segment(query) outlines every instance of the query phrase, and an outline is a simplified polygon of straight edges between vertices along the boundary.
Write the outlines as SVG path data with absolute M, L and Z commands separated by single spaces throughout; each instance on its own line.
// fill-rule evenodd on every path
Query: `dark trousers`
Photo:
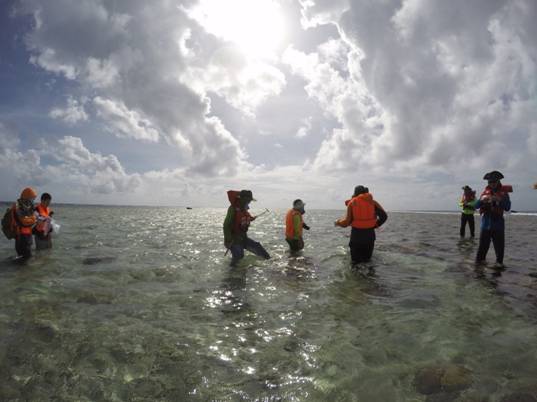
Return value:
M 352 263 L 355 264 L 368 261 L 371 259 L 373 253 L 375 241 L 376 238 L 374 229 L 358 229 L 353 227 L 351 231 L 351 236 L 349 244 L 351 255 Z
M 370 260 L 372 256 L 374 248 L 374 240 L 369 243 L 349 243 L 350 250 L 351 254 L 352 263 L 355 264 L 363 262 L 366 262 Z
M 36 250 L 41 250 L 48 249 L 52 248 L 52 244 L 50 232 L 49 234 L 45 236 L 39 235 L 41 234 L 34 235 L 35 244 L 36 246 Z
M 461 216 L 460 232 L 460 236 L 463 237 L 465 236 L 465 230 L 466 224 L 467 222 L 470 229 L 470 233 L 471 237 L 474 237 L 475 233 L 475 226 L 474 215 L 472 214 L 466 214 L 462 213 Z
M 484 261 L 490 246 L 492 240 L 496 256 L 496 262 L 503 264 L 505 243 L 505 234 L 504 230 L 481 230 L 478 252 L 477 251 L 476 261 L 479 262 Z
M 297 252 L 303 249 L 304 247 L 304 243 L 302 239 L 286 239 L 286 240 L 289 245 L 291 251 L 293 252 Z
M 27 258 L 31 257 L 32 253 L 32 236 L 31 234 L 27 235 L 20 234 L 16 237 L 15 242 L 15 248 L 18 256 L 23 256 L 21 257 Z
M 230 249 L 232 256 L 231 265 L 234 266 L 238 263 L 238 261 L 244 257 L 244 249 L 245 249 L 257 255 L 266 259 L 270 259 L 270 255 L 268 253 L 260 243 L 253 240 L 247 237 L 243 243 L 233 244 Z

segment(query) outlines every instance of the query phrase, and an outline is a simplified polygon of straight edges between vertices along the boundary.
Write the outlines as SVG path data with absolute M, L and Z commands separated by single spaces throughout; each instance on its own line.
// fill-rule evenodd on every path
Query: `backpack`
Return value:
M 16 223 L 14 222 L 13 215 L 13 207 L 7 209 L 3 217 L 1 222 L 2 226 L 2 231 L 8 240 L 9 239 L 14 239 L 16 236 Z

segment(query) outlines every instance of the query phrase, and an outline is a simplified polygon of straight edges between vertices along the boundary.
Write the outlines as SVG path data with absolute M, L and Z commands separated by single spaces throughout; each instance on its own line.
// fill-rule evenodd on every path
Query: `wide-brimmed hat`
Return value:
M 504 175 L 500 172 L 495 170 L 487 173 L 484 175 L 483 180 L 485 180 L 495 182 L 500 180 L 504 178 Z
M 257 201 L 253 197 L 252 191 L 248 190 L 241 190 L 239 194 L 239 198 L 242 200 L 244 200 Z
M 465 186 L 461 188 L 465 191 L 472 191 L 472 188 L 470 186 L 466 185 Z

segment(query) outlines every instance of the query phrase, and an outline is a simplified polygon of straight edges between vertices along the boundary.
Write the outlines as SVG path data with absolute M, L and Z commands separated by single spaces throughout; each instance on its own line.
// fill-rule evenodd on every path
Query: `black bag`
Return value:
M 1 222 L 2 226 L 2 231 L 8 240 L 9 239 L 14 239 L 16 236 L 16 224 L 14 221 L 12 208 L 8 208 L 5 213 L 3 217 Z

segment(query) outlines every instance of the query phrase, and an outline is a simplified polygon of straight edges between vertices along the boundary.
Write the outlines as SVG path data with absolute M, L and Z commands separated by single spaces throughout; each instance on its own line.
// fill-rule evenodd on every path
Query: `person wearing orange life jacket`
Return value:
M 345 218 L 338 219 L 335 223 L 336 226 L 345 227 L 352 226 L 351 236 L 349 244 L 352 262 L 354 264 L 367 261 L 371 259 L 373 253 L 375 240 L 376 240 L 375 229 L 381 226 L 387 219 L 387 214 L 380 204 L 374 200 L 367 187 L 360 185 L 355 187 L 352 199 L 346 202 L 347 208 L 347 214 Z
M 470 230 L 470 234 L 471 238 L 474 238 L 475 232 L 475 223 L 474 219 L 475 205 L 477 201 L 474 191 L 467 185 L 462 188 L 464 192 L 460 200 L 459 205 L 462 209 L 460 227 L 460 237 L 464 239 L 466 223 L 468 223 Z
M 51 234 L 52 230 L 51 217 L 53 214 L 49 207 L 51 202 L 51 196 L 48 192 L 41 195 L 41 202 L 35 208 L 37 216 L 37 222 L 33 230 L 34 238 L 36 246 L 36 250 L 50 249 L 52 246 Z
M 289 245 L 292 252 L 296 252 L 302 250 L 304 247 L 304 243 L 302 235 L 303 229 L 310 230 L 309 226 L 304 223 L 302 215 L 305 213 L 305 204 L 302 200 L 298 199 L 293 202 L 293 208 L 288 211 L 286 215 L 286 231 L 285 229 L 286 240 Z
M 12 209 L 13 217 L 16 227 L 15 248 L 18 256 L 26 259 L 32 256 L 32 231 L 37 219 L 34 212 L 34 201 L 38 194 L 32 188 L 28 187 L 21 192 L 20 198 L 17 201 Z
M 228 198 L 231 204 L 229 208 L 223 225 L 224 237 L 224 244 L 226 249 L 230 250 L 232 255 L 231 266 L 236 266 L 239 261 L 244 257 L 244 249 L 264 258 L 269 260 L 270 256 L 260 243 L 248 238 L 247 233 L 250 223 L 257 218 L 248 212 L 250 202 L 255 200 L 250 190 L 241 190 L 240 192 L 236 191 L 228 191 Z
M 503 216 L 504 211 L 509 211 L 511 207 L 511 202 L 507 191 L 513 191 L 509 186 L 502 186 L 500 180 L 504 178 L 503 174 L 498 171 L 493 171 L 486 174 L 483 178 L 488 184 L 476 203 L 475 208 L 480 210 L 481 218 L 481 230 L 478 249 L 475 262 L 480 263 L 484 262 L 492 240 L 496 256 L 496 262 L 499 267 L 503 267 L 504 252 L 505 246 L 505 224 Z

